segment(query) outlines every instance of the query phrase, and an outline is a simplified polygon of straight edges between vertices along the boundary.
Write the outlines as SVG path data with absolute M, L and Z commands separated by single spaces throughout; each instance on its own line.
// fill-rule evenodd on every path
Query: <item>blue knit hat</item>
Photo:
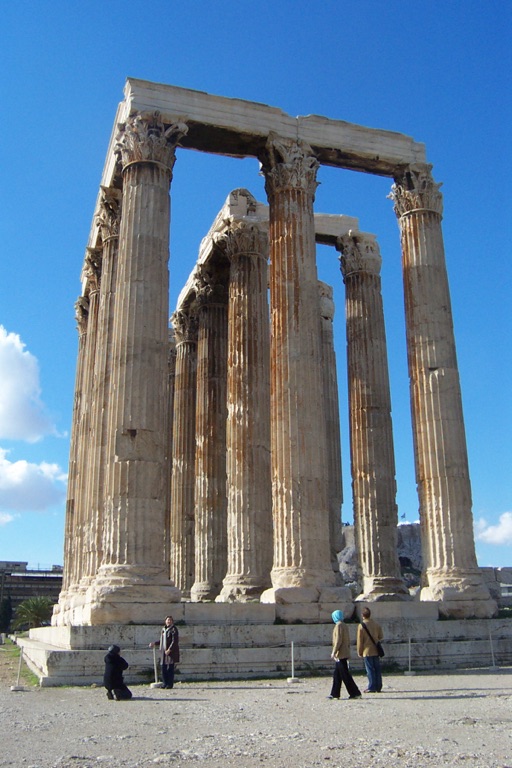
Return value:
M 337 623 L 343 621 L 344 617 L 344 613 L 340 610 L 337 610 L 332 613 L 332 619 L 334 623 Z

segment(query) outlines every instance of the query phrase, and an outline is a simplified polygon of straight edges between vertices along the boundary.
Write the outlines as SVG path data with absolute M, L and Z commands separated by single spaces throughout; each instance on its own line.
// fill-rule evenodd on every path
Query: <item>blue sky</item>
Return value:
M 435 181 L 443 182 L 444 206 L 443 230 L 452 298 L 472 484 L 477 553 L 480 565 L 512 566 L 511 315 L 511 127 L 512 15 L 509 0 L 478 2 L 382 0 L 325 1 L 259 0 L 255 3 L 157 0 L 27 2 L 3 4 L 0 37 L 2 124 L 0 210 L 0 560 L 25 560 L 35 567 L 62 563 L 65 490 L 77 347 L 73 305 L 80 291 L 79 277 L 108 142 L 127 76 L 270 104 L 292 115 L 313 113 L 372 127 L 402 132 L 425 144 Z M 412 522 L 419 518 L 414 474 L 405 345 L 398 228 L 389 195 L 391 180 L 322 167 L 315 206 L 317 212 L 358 216 L 361 230 L 376 233 L 383 258 L 382 277 L 390 366 L 400 518 Z M 245 186 L 262 202 L 266 197 L 256 161 L 227 159 L 180 151 L 174 171 L 172 198 L 170 311 L 195 261 L 198 246 L 231 189 Z M 343 286 L 335 251 L 320 247 L 318 254 L 319 277 L 334 285 L 337 311 L 335 321 L 343 437 L 344 521 L 352 522 L 348 439 Z

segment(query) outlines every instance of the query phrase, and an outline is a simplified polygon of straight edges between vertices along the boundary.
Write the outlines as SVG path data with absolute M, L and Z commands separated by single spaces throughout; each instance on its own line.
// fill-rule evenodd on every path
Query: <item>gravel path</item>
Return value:
M 328 700 L 330 678 L 305 678 L 292 685 L 284 681 L 247 681 L 204 683 L 180 683 L 171 691 L 133 685 L 134 699 L 128 702 L 107 701 L 103 688 L 32 688 L 14 693 L 4 682 L 0 689 L 0 765 L 33 768 L 69 768 L 168 765 L 192 768 L 202 764 L 212 768 L 255 768 L 267 764 L 275 768 L 310 768 L 317 766 L 352 768 L 433 768 L 451 766 L 470 768 L 512 768 L 512 667 L 497 671 L 475 671 L 453 674 L 385 675 L 383 693 L 363 695 L 360 700 Z M 366 679 L 356 677 L 361 688 Z

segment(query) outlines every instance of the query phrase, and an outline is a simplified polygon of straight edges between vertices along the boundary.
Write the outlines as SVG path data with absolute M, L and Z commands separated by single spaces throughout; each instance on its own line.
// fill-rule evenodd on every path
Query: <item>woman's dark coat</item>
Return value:
M 124 686 L 123 675 L 123 671 L 127 669 L 129 665 L 119 654 L 110 651 L 104 658 L 105 663 L 104 680 L 104 685 L 108 690 L 112 690 L 121 688 Z

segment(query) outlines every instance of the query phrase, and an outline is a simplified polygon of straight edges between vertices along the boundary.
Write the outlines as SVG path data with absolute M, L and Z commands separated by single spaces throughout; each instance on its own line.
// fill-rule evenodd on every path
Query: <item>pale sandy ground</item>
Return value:
M 328 701 L 330 678 L 305 678 L 292 685 L 283 680 L 198 683 L 178 683 L 172 691 L 133 685 L 134 699 L 128 702 L 109 702 L 102 688 L 33 688 L 14 693 L 3 679 L 0 690 L 0 765 L 28 768 L 71 768 L 164 765 L 213 768 L 271 766 L 278 768 L 309 768 L 315 766 L 364 768 L 456 766 L 466 768 L 512 768 L 512 667 L 496 671 L 482 670 L 451 674 L 385 675 L 383 693 L 365 695 L 359 700 Z M 356 676 L 357 683 L 364 689 L 364 678 Z

